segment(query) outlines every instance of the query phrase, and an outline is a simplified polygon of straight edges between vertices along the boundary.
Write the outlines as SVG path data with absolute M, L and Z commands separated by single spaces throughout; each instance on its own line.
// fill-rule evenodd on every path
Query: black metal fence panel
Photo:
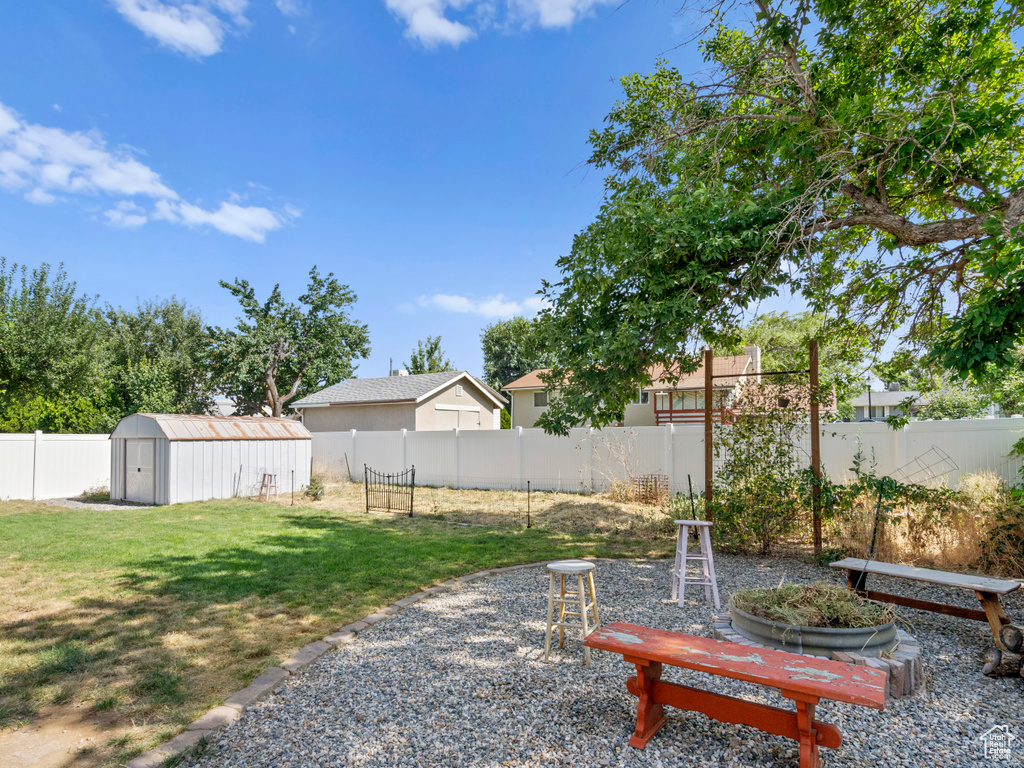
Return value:
M 366 512 L 373 510 L 407 513 L 409 517 L 413 517 L 414 490 L 415 486 L 415 465 L 405 471 L 397 473 L 385 473 L 374 470 L 364 463 L 364 481 L 366 496 Z

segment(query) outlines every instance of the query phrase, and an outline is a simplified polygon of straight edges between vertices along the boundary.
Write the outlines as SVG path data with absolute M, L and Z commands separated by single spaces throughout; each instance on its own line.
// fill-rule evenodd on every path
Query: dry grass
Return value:
M 771 621 L 777 621 L 796 626 L 834 628 L 860 628 L 876 626 L 890 622 L 895 615 L 892 606 L 885 606 L 870 602 L 842 586 L 824 583 L 806 585 L 790 583 L 774 588 L 750 589 L 735 593 L 730 598 L 730 605 L 758 617 Z
M 994 525 L 999 513 L 1015 507 L 1016 503 L 995 474 L 983 473 L 964 477 L 955 494 L 951 494 L 944 500 L 931 503 L 910 503 L 899 506 L 891 516 L 879 525 L 874 558 L 881 561 L 956 571 L 985 571 L 1010 576 L 1024 574 L 1021 553 L 1005 552 L 993 558 L 991 544 Z M 829 544 L 856 556 L 868 556 L 875 519 L 875 499 L 863 498 L 853 511 L 831 521 L 828 534 Z
M 527 492 L 507 490 L 484 490 L 416 487 L 414 499 L 414 515 L 458 524 L 481 525 L 518 529 L 526 527 L 528 515 L 531 527 L 572 534 L 598 534 L 647 538 L 658 538 L 675 533 L 674 519 L 689 516 L 689 508 L 673 507 L 669 504 L 654 505 L 615 500 L 610 492 L 588 495 L 540 491 Z M 365 509 L 365 493 L 363 484 L 327 479 L 325 496 L 320 502 L 302 498 L 303 505 L 324 510 L 353 512 Z M 278 503 L 290 504 L 290 499 L 282 496 Z

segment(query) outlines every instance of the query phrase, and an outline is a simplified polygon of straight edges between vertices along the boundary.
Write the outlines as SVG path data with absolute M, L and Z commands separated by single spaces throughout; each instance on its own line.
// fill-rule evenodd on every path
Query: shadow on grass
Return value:
M 345 517 L 307 510 L 276 515 L 277 529 L 271 532 L 238 530 L 236 545 L 213 547 L 169 545 L 167 554 L 125 561 L 110 597 L 82 596 L 71 606 L 0 624 L 7 662 L 0 684 L 0 723 L 21 720 L 50 703 L 76 701 L 159 727 L 178 727 L 247 683 L 256 675 L 297 648 L 391 602 L 441 580 L 482 569 L 538 560 L 583 556 L 644 555 L 646 545 L 614 538 L 573 536 L 541 529 L 517 530 L 456 527 L 423 519 L 385 516 Z M 83 592 L 93 586 L 83 564 Z M 103 534 L 97 534 L 97 546 L 103 546 Z

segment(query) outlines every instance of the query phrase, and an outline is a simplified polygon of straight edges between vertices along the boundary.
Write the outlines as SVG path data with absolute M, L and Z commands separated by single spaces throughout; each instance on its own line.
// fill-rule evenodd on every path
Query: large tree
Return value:
M 214 329 L 213 378 L 241 414 L 259 414 L 268 409 L 273 416 L 280 417 L 286 404 L 295 398 L 351 377 L 354 371 L 353 361 L 367 356 L 370 350 L 367 326 L 349 318 L 349 309 L 358 299 L 347 285 L 341 285 L 331 272 L 324 278 L 315 266 L 310 272 L 307 290 L 296 302 L 286 302 L 277 284 L 266 300 L 261 302 L 249 282 L 243 279 L 219 283 L 239 301 L 243 313 L 233 329 Z
M 498 321 L 484 328 L 481 336 L 484 380 L 491 386 L 497 389 L 536 369 L 549 367 L 553 361 L 544 348 L 538 320 L 518 316 Z
M 441 336 L 434 337 L 428 336 L 426 341 L 420 340 L 417 344 L 417 349 L 412 351 L 410 362 L 403 365 L 410 374 L 438 373 L 456 370 L 446 356 L 441 346 Z
M 104 323 L 93 298 L 79 293 L 75 282 L 69 281 L 62 266 L 54 270 L 46 263 L 30 271 L 26 267 L 8 263 L 0 256 L 0 430 L 20 432 L 41 429 L 54 432 L 97 431 L 111 427 L 111 421 L 104 412 L 108 392 L 104 375 Z
M 713 8 L 702 46 L 711 74 L 689 81 L 663 63 L 649 76 L 631 75 L 622 80 L 626 98 L 612 109 L 604 130 L 591 134 L 591 165 L 607 171 L 606 197 L 596 221 L 575 238 L 571 253 L 559 261 L 562 281 L 544 287 L 559 360 L 550 382 L 562 384 L 562 399 L 545 414 L 545 427 L 560 432 L 585 418 L 598 425 L 614 420 L 651 364 L 662 363 L 680 372 L 695 369 L 700 345 L 733 345 L 744 313 L 754 302 L 785 289 L 801 294 L 813 310 L 837 322 L 822 329 L 827 341 L 832 329 L 866 322 L 876 351 L 896 332 L 906 346 L 930 346 L 941 366 L 965 375 L 991 364 L 1009 365 L 1014 344 L 1024 336 L 1024 190 L 1019 142 L 1024 114 L 1024 58 L 1016 45 L 1024 12 L 1018 3 L 878 0 L 775 2 L 754 0 L 751 24 L 738 27 L 724 5 Z
M 107 310 L 107 353 L 114 400 L 124 414 L 139 412 L 209 413 L 214 405 L 213 387 L 209 366 L 212 344 L 210 333 L 199 312 L 182 301 L 172 298 L 164 301 L 145 301 L 133 310 L 112 307 Z

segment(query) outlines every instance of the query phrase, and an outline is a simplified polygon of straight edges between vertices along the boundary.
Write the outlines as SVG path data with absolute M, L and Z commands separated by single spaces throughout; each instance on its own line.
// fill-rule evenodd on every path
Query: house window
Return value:
M 885 419 L 885 406 L 871 406 L 870 411 L 870 418 L 877 419 Z
M 456 396 L 461 397 L 463 396 L 463 386 L 461 385 L 457 385 L 456 390 Z
M 672 406 L 671 407 L 672 410 L 681 410 L 685 407 L 684 404 L 684 392 L 672 392 L 671 395 Z
M 669 393 L 660 392 L 662 393 L 656 393 L 655 398 L 655 406 L 656 410 L 663 411 L 669 409 Z
M 649 403 L 649 395 L 650 393 L 641 389 L 638 392 L 637 398 L 634 400 L 634 404 L 645 405 Z
M 541 407 L 548 407 L 548 393 L 544 391 L 535 392 L 533 397 L 534 407 L 540 408 Z

